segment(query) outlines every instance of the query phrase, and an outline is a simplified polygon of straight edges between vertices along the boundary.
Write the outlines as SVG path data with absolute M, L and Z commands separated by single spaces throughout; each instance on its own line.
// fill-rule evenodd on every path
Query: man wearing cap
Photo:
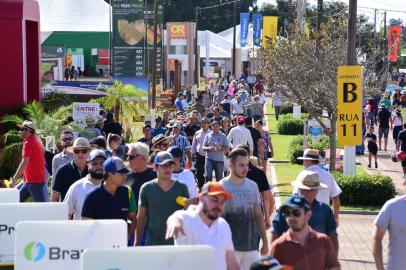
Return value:
M 83 137 L 78 137 L 74 142 L 71 148 L 73 151 L 73 160 L 70 162 L 60 167 L 57 171 L 54 182 L 52 188 L 52 202 L 56 202 L 63 201 L 68 190 L 71 185 L 78 180 L 84 177 L 88 174 L 87 162 L 90 150 L 91 150 L 89 140 Z
M 189 207 L 188 210 L 178 210 L 168 218 L 167 224 L 166 237 L 168 239 L 173 237 L 175 241 L 175 245 L 208 245 L 214 248 L 215 252 L 215 270 L 223 270 L 240 269 L 236 261 L 234 253 L 234 247 L 230 228 L 228 224 L 221 216 L 224 211 L 225 202 L 232 199 L 232 195 L 224 189 L 223 185 L 217 182 L 209 182 L 204 185 L 199 197 L 199 204 L 195 207 Z
M 166 151 L 172 142 L 172 138 L 171 137 L 160 134 L 152 138 L 152 151 L 157 150 Z
M 388 137 L 390 125 L 389 122 L 390 122 L 391 114 L 386 108 L 384 104 L 380 104 L 379 109 L 377 116 L 378 128 L 379 126 L 378 132 L 378 136 L 379 150 L 382 150 L 381 145 L 381 140 L 383 136 L 384 138 L 384 151 L 387 151 Z
M 271 244 L 269 255 L 277 260 L 282 264 L 289 265 L 296 269 L 315 270 L 336 269 L 340 269 L 340 265 L 337 257 L 337 253 L 329 237 L 325 234 L 314 231 L 309 225 L 309 220 L 312 214 L 311 208 L 305 197 L 298 195 L 293 195 L 286 200 L 280 208 L 280 211 L 284 216 L 289 227 L 289 230 Z
M 145 245 L 173 245 L 173 240 L 169 239 L 165 239 L 166 223 L 168 217 L 178 210 L 182 209 L 181 205 L 177 204 L 177 197 L 182 197 L 189 198 L 189 194 L 187 186 L 180 182 L 173 180 L 172 177 L 175 162 L 173 156 L 167 152 L 163 151 L 158 153 L 157 153 L 154 159 L 154 169 L 157 174 L 157 179 L 152 180 L 142 185 L 139 198 L 137 219 L 136 238 L 136 244 L 138 247 L 141 243 L 142 235 L 145 228 L 146 234 Z
M 172 174 L 172 179 L 180 182 L 185 184 L 188 188 L 190 198 L 197 198 L 198 193 L 197 190 L 195 179 L 193 174 L 190 170 L 186 169 L 185 169 L 181 166 L 181 162 L 183 158 L 183 153 L 181 149 L 177 146 L 171 146 L 168 150 L 168 151 L 173 157 L 175 162 L 174 166 L 174 170 Z
M 205 161 L 205 157 L 206 153 L 203 149 L 203 144 L 206 136 L 211 132 L 210 127 L 209 119 L 205 117 L 205 118 L 202 119 L 202 128 L 198 131 L 195 134 L 193 138 L 191 151 L 193 156 L 195 172 L 195 176 L 198 184 L 199 189 L 201 189 L 205 182 L 204 171 Z
M 30 195 L 35 202 L 45 202 L 48 198 L 46 183 L 45 168 L 45 153 L 42 145 L 40 141 L 36 136 L 36 128 L 34 123 L 26 120 L 22 124 L 17 126 L 20 128 L 20 135 L 23 140 L 22 155 L 22 159 L 15 173 L 10 182 L 10 187 L 14 187 L 16 184 L 16 180 L 23 177 L 23 181 L 16 188 L 20 190 L 20 202 L 23 202 L 27 200 Z
M 237 126 L 231 129 L 227 137 L 229 144 L 232 149 L 236 147 L 236 146 L 240 144 L 244 145 L 248 144 L 250 149 L 250 155 L 253 155 L 254 147 L 254 145 L 250 131 L 245 127 L 244 128 L 245 121 L 245 117 L 243 116 L 238 116 L 236 122 L 237 122 Z
M 154 137 L 160 134 L 164 135 L 166 133 L 166 129 L 162 126 L 162 118 L 159 116 L 158 115 L 155 119 L 155 127 L 152 134 L 152 137 Z
M 184 98 L 184 97 L 183 93 L 179 92 L 181 93 L 178 93 L 178 96 L 176 100 L 175 101 L 174 106 L 176 107 L 177 111 L 179 111 L 183 113 L 184 111 L 184 107 L 182 101 Z
M 83 219 L 121 219 L 127 222 L 131 221 L 128 230 L 128 237 L 129 239 L 136 227 L 136 214 L 137 206 L 135 202 L 134 194 L 131 189 L 131 188 L 124 185 L 129 171 L 125 166 L 122 160 L 118 157 L 111 157 L 103 162 L 104 179 L 102 183 L 88 194 L 84 202 L 81 215 Z
M 328 188 L 325 184 L 320 182 L 318 173 L 304 170 L 292 184 L 299 193 L 300 195 L 304 196 L 309 204 L 312 214 L 309 220 L 310 227 L 317 232 L 326 234 L 331 240 L 336 251 L 338 252 L 338 241 L 335 218 L 331 209 L 327 204 L 317 201 L 316 196 L 322 190 Z M 272 237 L 271 242 L 273 242 L 289 229 L 289 227 L 284 217 L 282 212 L 279 211 L 275 216 L 272 223 Z
M 63 201 L 65 203 L 68 205 L 70 218 L 72 218 L 76 220 L 80 220 L 84 201 L 88 193 L 94 189 L 94 188 L 99 186 L 103 179 L 103 163 L 106 159 L 106 155 L 104 151 L 100 150 L 92 150 L 89 155 L 87 164 L 89 173 L 88 175 L 72 184 L 69 188 Z
M 203 143 L 203 149 L 206 153 L 205 164 L 205 170 L 206 182 L 212 181 L 212 173 L 214 169 L 215 175 L 216 181 L 220 181 L 223 175 L 224 159 L 224 154 L 228 149 L 228 143 L 226 135 L 220 131 L 220 124 L 218 121 L 214 121 L 211 123 L 212 127 L 212 132 L 207 135 Z
M 304 171 L 308 171 L 317 172 L 319 175 L 320 182 L 325 184 L 328 188 L 319 190 L 316 199 L 320 202 L 325 204 L 330 205 L 330 198 L 332 201 L 333 211 L 336 221 L 337 227 L 339 224 L 340 198 L 339 197 L 342 191 L 334 179 L 333 175 L 329 172 L 320 167 L 319 163 L 321 158 L 320 159 L 319 151 L 315 149 L 305 149 L 303 156 L 298 158 L 298 159 L 303 161 Z M 297 189 L 293 188 L 293 194 L 297 193 Z M 300 173 L 298 177 L 299 179 Z
M 63 148 L 63 150 L 59 153 L 54 156 L 52 162 L 52 177 L 51 186 L 53 185 L 57 170 L 63 165 L 73 160 L 73 154 L 68 151 L 68 147 L 72 146 L 74 137 L 72 131 L 68 130 L 66 130 L 61 132 L 60 139 L 60 143 Z

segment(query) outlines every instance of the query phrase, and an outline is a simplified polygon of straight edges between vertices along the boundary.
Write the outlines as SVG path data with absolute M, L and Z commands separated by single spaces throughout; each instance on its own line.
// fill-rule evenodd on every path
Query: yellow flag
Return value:
M 262 45 L 266 48 L 269 41 L 274 42 L 276 41 L 278 26 L 278 17 L 276 16 L 264 16 L 263 19 L 263 28 Z

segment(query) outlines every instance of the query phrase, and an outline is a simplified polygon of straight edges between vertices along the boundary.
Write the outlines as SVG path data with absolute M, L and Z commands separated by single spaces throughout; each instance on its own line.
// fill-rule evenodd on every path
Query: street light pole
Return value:
M 199 59 L 198 46 L 198 32 L 199 8 L 200 7 L 196 6 L 195 13 L 195 40 L 194 44 L 195 58 L 195 68 L 194 72 L 195 76 L 195 80 L 194 82 L 198 87 L 199 85 L 199 69 L 200 63 Z
M 232 75 L 236 76 L 235 71 L 236 73 L 236 34 L 237 12 L 237 1 L 234 1 L 233 20 L 233 43 L 232 60 Z
M 156 75 L 157 55 L 157 22 L 158 4 L 158 0 L 154 0 L 154 32 L 153 51 L 153 63 L 152 72 L 153 70 L 152 77 L 152 100 L 151 105 L 152 109 L 156 109 Z

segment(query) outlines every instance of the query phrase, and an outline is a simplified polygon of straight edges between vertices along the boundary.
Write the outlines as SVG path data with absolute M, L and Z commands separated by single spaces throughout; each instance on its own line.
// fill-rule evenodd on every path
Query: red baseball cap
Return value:
M 245 122 L 245 117 L 243 116 L 238 116 L 237 119 L 237 123 L 240 124 Z

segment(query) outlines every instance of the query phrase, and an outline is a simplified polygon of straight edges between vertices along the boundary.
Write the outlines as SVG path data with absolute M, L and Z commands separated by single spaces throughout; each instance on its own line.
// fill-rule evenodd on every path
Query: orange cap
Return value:
M 233 198 L 231 194 L 225 190 L 224 186 L 221 183 L 217 182 L 208 182 L 202 187 L 201 192 L 202 195 L 206 194 L 212 196 L 220 195 L 221 194 L 225 195 L 227 200 L 232 200 Z

